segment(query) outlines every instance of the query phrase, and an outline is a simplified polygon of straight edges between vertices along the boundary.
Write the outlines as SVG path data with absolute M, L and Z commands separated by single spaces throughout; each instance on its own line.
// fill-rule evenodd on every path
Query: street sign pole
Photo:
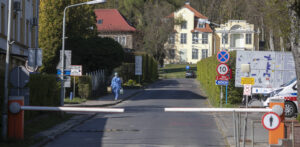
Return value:
M 226 85 L 226 105 L 227 103 L 227 91 L 228 85 Z
M 220 98 L 220 107 L 222 107 L 222 101 L 223 97 L 222 84 L 221 86 L 220 89 L 221 87 Z

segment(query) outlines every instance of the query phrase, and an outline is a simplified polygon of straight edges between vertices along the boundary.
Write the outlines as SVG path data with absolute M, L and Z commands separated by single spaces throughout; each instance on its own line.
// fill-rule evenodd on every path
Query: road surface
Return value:
M 200 90 L 199 85 L 195 79 L 170 79 L 159 81 L 152 85 L 143 92 L 122 103 L 121 103 L 113 107 L 125 108 L 125 113 L 119 114 L 97 114 L 96 116 L 82 124 L 64 133 L 45 146 L 50 147 L 66 147 L 70 146 L 74 147 L 78 146 L 91 147 L 221 147 L 226 146 L 225 140 L 219 131 L 212 114 L 208 113 L 180 112 L 163 112 L 163 108 L 168 107 L 208 107 L 206 98 L 203 95 Z

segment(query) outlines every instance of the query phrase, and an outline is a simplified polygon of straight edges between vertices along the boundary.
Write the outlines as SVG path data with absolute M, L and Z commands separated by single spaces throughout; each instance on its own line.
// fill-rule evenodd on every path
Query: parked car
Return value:
M 187 70 L 189 71 L 186 71 L 185 77 L 188 78 L 195 78 L 196 76 L 195 72 L 191 70 Z
M 288 117 L 292 117 L 297 115 L 299 108 L 298 109 L 297 95 L 297 80 L 296 78 L 283 85 L 281 85 L 281 87 L 276 89 L 270 93 L 269 97 L 265 100 L 263 102 L 263 106 L 267 107 L 269 104 L 270 99 L 275 98 L 281 98 L 285 100 L 285 116 Z

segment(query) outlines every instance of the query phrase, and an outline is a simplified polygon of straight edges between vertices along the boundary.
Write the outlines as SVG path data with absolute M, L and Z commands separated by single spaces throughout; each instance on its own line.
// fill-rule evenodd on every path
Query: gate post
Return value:
M 283 112 L 281 113 L 283 114 L 278 114 L 280 118 L 280 123 L 278 128 L 274 130 L 269 130 L 269 144 L 278 144 L 278 140 L 280 139 L 284 139 L 285 134 L 284 130 L 285 132 L 284 125 L 284 117 L 285 119 L 284 110 L 284 99 L 270 99 L 270 108 L 274 109 L 275 108 L 274 106 L 278 107 L 278 105 L 281 106 Z
M 8 104 L 9 108 L 8 117 L 8 138 L 15 139 L 24 139 L 24 111 L 19 108 L 24 105 L 24 97 L 22 96 L 10 96 L 9 99 Z

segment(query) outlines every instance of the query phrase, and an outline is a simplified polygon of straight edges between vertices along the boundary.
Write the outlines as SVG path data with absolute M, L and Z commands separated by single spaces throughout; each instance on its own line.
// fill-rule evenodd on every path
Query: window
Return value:
M 169 44 L 174 44 L 175 42 L 175 33 L 172 33 L 169 37 L 169 41 L 168 39 Z
M 121 45 L 126 46 L 126 38 L 127 37 L 123 36 L 121 37 L 120 38 L 121 41 L 120 42 Z
M 252 44 L 252 35 L 250 34 L 246 34 L 246 44 Z
M 202 59 L 204 59 L 208 57 L 208 49 L 202 49 Z
M 97 22 L 97 24 L 103 24 L 103 19 L 99 19 Z
M 180 40 L 181 44 L 186 44 L 187 40 L 187 34 L 186 33 L 182 33 L 181 36 L 181 42 Z
M 192 43 L 194 44 L 198 44 L 199 37 L 199 33 L 197 32 L 196 32 L 192 33 L 192 35 L 193 39 L 192 37 Z
M 175 49 L 170 49 L 169 52 L 169 58 L 171 59 L 175 59 Z
M 198 59 L 198 49 L 192 49 L 192 59 Z
M 185 21 L 184 20 L 181 24 L 181 29 L 186 29 L 187 27 L 187 22 Z
M 198 28 L 205 28 L 205 23 L 198 23 Z
M 206 33 L 202 33 L 202 44 L 208 44 L 208 34 Z
M 5 34 L 5 29 L 4 31 L 5 27 L 5 8 L 4 4 L 1 4 L 1 33 L 4 34 Z
M 226 34 L 222 34 L 222 44 L 228 44 L 228 33 L 224 33 Z

